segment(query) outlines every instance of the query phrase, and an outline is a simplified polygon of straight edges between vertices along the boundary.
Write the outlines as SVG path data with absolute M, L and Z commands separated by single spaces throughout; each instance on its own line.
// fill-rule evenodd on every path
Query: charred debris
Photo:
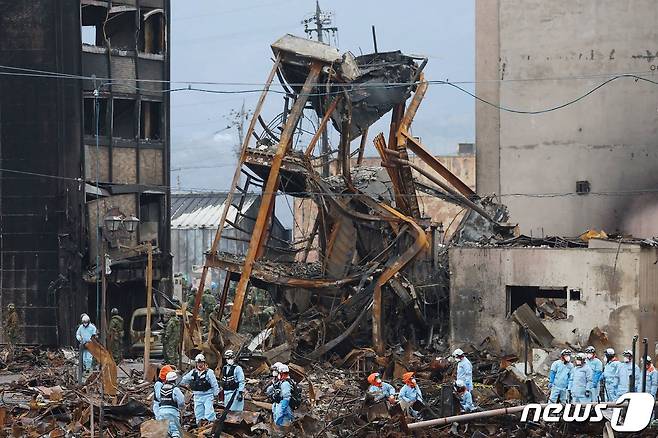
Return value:
M 227 204 L 232 203 L 238 211 L 247 193 L 261 192 L 261 202 L 257 217 L 251 218 L 249 249 L 244 257 L 217 251 L 224 227 L 237 225 L 224 214 L 207 258 L 193 313 L 196 317 L 208 268 L 227 272 L 220 299 L 222 314 L 230 309 L 227 331 L 238 332 L 246 298 L 254 287 L 266 291 L 277 307 L 277 314 L 270 324 L 274 339 L 285 342 L 298 360 L 310 361 L 337 355 L 342 357 L 355 348 L 371 348 L 382 359 L 395 346 L 430 347 L 446 336 L 449 277 L 446 247 L 466 242 L 483 242 L 512 237 L 514 226 L 507 225 L 507 209 L 490 198 L 481 199 L 466 184 L 444 167 L 410 131 L 415 115 L 429 86 L 422 73 L 428 59 L 392 51 L 356 56 L 315 41 L 287 35 L 272 44 L 274 63 L 243 143 Z M 314 216 L 312 229 L 290 244 L 268 235 L 277 195 L 312 200 Z M 442 240 L 441 229 L 420 211 L 419 193 L 462 206 L 467 212 L 448 241 Z M 376 121 L 390 115 L 389 130 L 374 137 L 374 146 L 381 159 L 382 169 L 361 166 L 369 130 Z M 283 112 L 268 124 L 260 113 L 271 85 L 277 77 L 283 90 Z M 224 343 L 203 342 L 194 317 L 188 322 L 187 351 L 202 350 L 216 358 Z M 292 141 L 305 110 L 315 111 L 320 122 L 307 143 Z M 320 147 L 324 129 L 334 129 L 341 136 L 336 150 Z M 422 167 L 409 161 L 410 153 L 425 163 Z M 417 175 L 422 175 L 431 182 L 420 183 Z

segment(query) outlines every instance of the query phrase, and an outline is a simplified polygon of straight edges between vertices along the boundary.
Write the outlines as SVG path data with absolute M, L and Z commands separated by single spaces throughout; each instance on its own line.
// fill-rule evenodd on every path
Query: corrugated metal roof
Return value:
M 216 228 L 218 224 L 225 205 L 228 193 L 226 192 L 213 192 L 211 193 L 175 193 L 171 195 L 171 227 L 179 229 L 208 228 Z M 258 197 L 258 194 L 248 194 L 242 208 L 244 214 Z M 226 218 L 234 222 L 237 214 L 237 209 L 232 205 Z M 234 196 L 234 203 L 238 203 L 239 197 Z

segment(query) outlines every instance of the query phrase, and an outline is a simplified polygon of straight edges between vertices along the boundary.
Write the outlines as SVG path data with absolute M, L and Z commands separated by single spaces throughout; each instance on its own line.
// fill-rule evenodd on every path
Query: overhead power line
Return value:
M 427 81 L 431 85 L 443 85 L 452 87 L 480 102 L 502 111 L 518 114 L 531 115 L 536 115 L 555 111 L 564 108 L 580 101 L 602 88 L 619 79 L 631 79 L 648 83 L 658 86 L 658 82 L 635 74 L 619 74 L 609 78 L 583 94 L 564 103 L 543 109 L 531 110 L 512 108 L 489 101 L 464 88 L 456 82 L 437 80 Z M 162 90 L 161 93 L 169 93 L 185 91 L 190 91 L 215 94 L 239 94 L 260 93 L 265 91 L 261 88 L 237 90 L 220 90 L 192 87 L 192 82 L 189 82 L 187 87 Z M 71 79 L 100 80 L 98 78 L 71 75 L 59 76 L 55 74 L 47 74 L 41 71 L 34 73 L 0 72 L 0 75 L 51 77 L 61 79 Z M 370 87 L 381 88 L 394 88 L 402 86 L 410 86 L 418 84 L 411 82 L 402 83 L 382 84 L 355 84 L 356 88 Z M 309 96 L 326 96 L 344 94 L 344 89 L 333 92 L 310 93 Z M 269 89 L 270 93 L 287 94 L 286 91 Z M 137 87 L 131 87 L 137 90 L 153 91 Z M 108 85 L 119 81 L 114 80 L 106 83 Z M 349 92 L 350 85 L 345 85 Z M 1 64 L 0 68 L 7 68 Z M 169 82 L 172 84 L 181 82 Z M 327 84 L 316 84 L 319 86 Z
M 658 188 L 650 188 L 648 189 L 642 189 L 611 191 L 588 192 L 586 195 L 578 192 L 559 192 L 537 193 L 503 193 L 496 196 L 504 197 L 552 198 L 578 196 L 578 197 L 589 196 L 621 196 L 651 194 L 658 194 Z M 341 198 L 348 197 L 358 197 L 363 195 L 359 193 L 333 193 L 306 191 L 290 192 L 276 192 L 270 193 L 276 196 L 308 196 L 331 197 Z M 81 178 L 76 178 L 32 172 L 22 171 L 12 169 L 0 168 L 0 172 L 4 172 L 29 176 L 66 180 L 79 184 L 86 181 Z M 150 187 L 162 189 L 180 189 L 186 191 L 211 192 L 217 192 L 217 188 L 199 187 L 184 187 L 161 185 L 147 185 Z M 437 197 L 429 194 L 418 193 L 416 194 L 400 194 L 403 196 L 438 199 Z M 108 185 L 117 186 L 128 185 L 132 186 L 135 184 L 121 183 L 108 183 Z M 199 168 L 213 168 L 217 166 L 198 167 Z M 253 192 L 256 194 L 266 194 L 266 192 Z M 221 167 L 225 167 L 222 163 Z

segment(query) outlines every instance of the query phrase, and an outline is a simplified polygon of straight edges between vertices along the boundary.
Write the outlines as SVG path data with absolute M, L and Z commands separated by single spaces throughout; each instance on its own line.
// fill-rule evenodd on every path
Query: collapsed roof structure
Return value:
M 304 335 L 293 344 L 306 358 L 318 358 L 349 339 L 351 345 L 372 346 L 378 355 L 384 355 L 387 346 L 404 340 L 421 341 L 446 319 L 448 288 L 446 254 L 436 238 L 436 226 L 420 214 L 414 171 L 428 178 L 433 185 L 422 184 L 422 191 L 469 209 L 452 239 L 479 241 L 497 235 L 510 235 L 505 207 L 478 196 L 429 153 L 427 149 L 409 130 L 429 85 L 422 73 L 428 59 L 405 55 L 398 51 L 354 56 L 318 42 L 288 35 L 272 44 L 275 60 L 246 133 L 227 202 L 239 208 L 249 192 L 259 187 L 263 199 L 250 230 L 251 240 L 245 257 L 217 251 L 224 228 L 234 226 L 225 209 L 204 266 L 189 327 L 192 344 L 196 349 L 217 350 L 214 346 L 201 347 L 201 335 L 195 323 L 207 270 L 219 269 L 227 271 L 220 301 L 223 311 L 232 282 L 237 282 L 228 329 L 237 331 L 250 285 L 267 290 L 277 304 L 300 299 L 285 311 L 285 318 L 295 322 Z M 268 257 L 268 248 L 279 245 L 270 234 L 275 198 L 278 194 L 313 199 L 317 213 L 311 234 L 293 243 L 295 263 Z M 373 139 L 385 171 L 374 174 L 361 166 L 369 127 L 390 111 L 391 119 L 387 140 L 382 132 Z M 260 113 L 275 75 L 286 92 L 284 112 L 274 120 L 279 126 L 265 123 Z M 310 141 L 302 148 L 293 147 L 293 138 L 305 109 L 316 112 L 320 122 Z M 314 154 L 318 141 L 329 122 L 340 135 L 338 150 Z M 322 319 L 323 335 L 311 336 L 305 316 Z M 307 256 L 314 242 L 318 242 L 319 262 L 307 262 Z M 432 173 L 409 161 L 409 152 L 414 154 L 432 169 Z M 326 169 L 331 160 L 336 174 L 323 177 L 316 168 Z M 352 148 L 352 141 L 361 137 L 358 148 Z M 262 132 L 256 133 L 256 122 L 262 124 Z M 250 147 L 251 136 L 257 139 L 255 147 Z

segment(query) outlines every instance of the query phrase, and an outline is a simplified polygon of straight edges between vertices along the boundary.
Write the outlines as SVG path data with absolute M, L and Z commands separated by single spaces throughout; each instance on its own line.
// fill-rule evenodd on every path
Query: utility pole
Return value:
M 338 30 L 337 27 L 331 27 L 332 21 L 332 13 L 322 11 L 319 4 L 319 0 L 316 0 L 316 11 L 312 16 L 302 21 L 305 27 L 305 33 L 309 35 L 309 39 L 313 37 L 314 32 L 319 42 L 324 42 L 324 34 L 326 33 L 328 42 L 331 36 L 336 34 Z M 321 152 L 322 176 L 325 177 L 329 176 L 329 147 L 327 130 L 324 126 L 321 137 Z M 323 98 L 321 103 L 323 108 L 327 98 Z M 315 24 L 315 28 L 309 27 L 309 24 Z M 320 120 L 324 114 L 319 114 Z
M 151 329 L 152 283 L 153 268 L 152 247 L 150 242 L 145 244 L 147 255 L 147 263 L 145 275 L 146 279 L 146 323 L 144 340 L 143 365 L 143 375 L 145 379 L 150 363 Z

